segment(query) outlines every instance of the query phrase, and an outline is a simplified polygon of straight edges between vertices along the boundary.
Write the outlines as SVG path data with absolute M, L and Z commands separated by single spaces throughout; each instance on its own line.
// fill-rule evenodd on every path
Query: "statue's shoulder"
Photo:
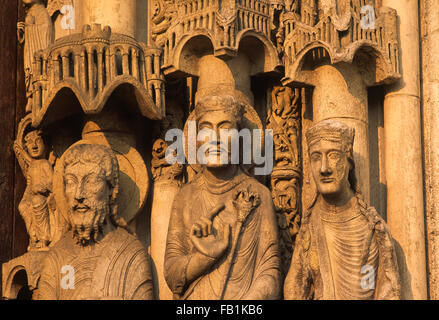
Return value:
M 50 248 L 46 256 L 45 262 L 52 260 L 59 261 L 64 260 L 69 257 L 72 258 L 73 256 L 72 249 L 75 245 L 72 231 L 70 230 L 62 236 L 60 240 L 59 240 L 51 247 Z
M 375 229 L 376 231 L 390 235 L 390 232 L 388 227 L 387 224 L 383 218 L 374 207 L 369 205 L 365 201 L 360 198 L 358 198 L 358 204 L 361 212 L 367 220 L 371 228 Z
M 119 244 L 130 243 L 129 246 L 134 249 L 143 248 L 145 248 L 144 247 L 141 242 L 136 235 L 129 232 L 124 228 L 120 227 L 117 227 L 113 232 L 112 230 L 110 241 L 113 244 Z

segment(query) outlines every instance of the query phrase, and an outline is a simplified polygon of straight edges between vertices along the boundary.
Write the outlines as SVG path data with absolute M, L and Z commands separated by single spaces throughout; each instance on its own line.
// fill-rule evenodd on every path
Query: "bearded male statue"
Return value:
M 37 294 L 37 300 L 147 300 L 153 299 L 153 288 L 150 262 L 146 251 L 140 241 L 130 233 L 125 220 L 117 215 L 117 201 L 119 185 L 119 169 L 118 162 L 112 150 L 106 146 L 90 144 L 76 144 L 68 149 L 62 158 L 64 189 L 68 210 L 68 218 L 72 229 L 50 249 L 44 263 Z
M 197 104 L 194 111 L 198 131 L 205 130 L 215 133 L 203 140 L 204 144 L 210 144 L 211 148 L 206 148 L 206 161 L 194 180 L 182 187 L 175 197 L 168 230 L 165 258 L 165 278 L 176 299 L 203 300 L 280 299 L 281 295 L 280 260 L 278 248 L 277 225 L 271 195 L 268 189 L 256 180 L 242 171 L 239 165 L 231 163 L 231 141 L 220 140 L 220 131 L 225 130 L 241 129 L 244 110 L 244 106 L 233 97 L 228 95 L 209 95 L 201 99 Z
M 318 192 L 312 204 L 303 217 L 302 224 L 297 240 L 289 272 L 284 285 L 284 299 L 299 300 L 309 299 L 320 300 L 363 300 L 400 299 L 400 282 L 396 257 L 391 235 L 386 224 L 373 207 L 368 206 L 363 200 L 355 176 L 355 165 L 353 156 L 354 130 L 341 122 L 326 119 L 307 130 L 306 135 L 311 169 Z

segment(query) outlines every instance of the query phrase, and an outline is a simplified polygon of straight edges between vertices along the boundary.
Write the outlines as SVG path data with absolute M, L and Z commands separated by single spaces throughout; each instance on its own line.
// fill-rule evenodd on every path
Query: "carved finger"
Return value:
M 208 220 L 213 221 L 213 218 L 220 212 L 225 208 L 225 205 L 223 204 L 221 204 L 217 206 L 204 217 L 208 219 Z
M 204 219 L 199 219 L 201 220 L 197 221 L 197 225 L 199 226 L 201 230 L 201 234 L 203 237 L 207 237 L 209 235 L 208 230 L 208 224 L 204 221 L 208 219 L 202 220 Z
M 204 222 L 206 224 L 207 228 L 207 235 L 205 236 L 212 234 L 212 225 L 213 225 L 212 221 L 204 217 L 200 217 L 202 218 L 200 220 Z
M 199 238 L 201 237 L 201 228 L 198 224 L 194 224 L 192 227 L 191 234 L 192 234 Z

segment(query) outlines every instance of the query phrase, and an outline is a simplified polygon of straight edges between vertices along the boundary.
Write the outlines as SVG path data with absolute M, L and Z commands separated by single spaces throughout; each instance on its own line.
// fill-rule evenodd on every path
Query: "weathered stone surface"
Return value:
M 123 300 L 140 299 L 153 299 L 153 288 L 150 262 L 145 248 L 129 229 L 125 220 L 118 215 L 119 169 L 117 158 L 109 147 L 95 144 L 76 144 L 69 148 L 62 159 L 63 187 L 67 204 L 67 216 L 72 229 L 50 249 L 43 263 L 36 299 L 64 300 L 111 299 Z M 73 272 L 67 282 L 63 280 L 66 272 Z
M 431 298 L 437 298 L 436 224 L 437 153 L 435 40 L 439 10 L 431 0 L 422 0 L 419 13 L 417 1 L 383 0 L 183 0 L 24 0 L 25 19 L 16 26 L 24 57 L 24 72 L 27 102 L 25 117 L 11 136 L 17 136 L 13 147 L 27 184 L 23 197 L 15 201 L 30 236 L 29 252 L 3 265 L 3 291 L 8 299 L 20 298 L 101 299 L 175 298 L 182 299 L 282 299 L 282 283 L 290 268 L 285 289 L 285 298 L 343 299 L 426 299 L 428 280 Z M 119 220 L 84 230 L 72 218 L 69 200 L 64 191 L 66 150 L 76 148 L 106 148 L 114 153 L 119 170 L 118 196 L 115 204 Z M 222 119 L 228 128 L 268 129 L 259 141 L 247 141 L 241 146 L 252 152 L 250 164 L 192 163 L 188 139 L 184 139 L 180 163 L 169 163 L 165 155 L 174 141 L 166 141 L 166 133 L 178 128 L 188 137 L 189 122 L 202 119 L 208 127 L 219 129 Z M 328 148 L 328 139 L 306 146 L 305 131 L 324 120 L 341 121 L 356 131 L 351 153 L 333 171 L 338 174 L 351 164 L 350 176 L 357 178 L 342 190 L 346 191 L 334 205 L 316 176 L 314 148 Z M 87 280 L 74 291 L 62 291 L 60 265 L 74 265 Z M 273 162 L 273 170 L 262 175 L 255 174 L 262 166 L 253 151 L 260 145 Z M 377 288 L 362 289 L 361 265 L 376 273 Z M 377 200 L 389 227 L 369 204 Z M 136 294 L 118 292 L 118 285 L 141 290 Z M 135 255 L 136 271 L 121 265 Z M 316 283 L 312 290 L 303 282 L 305 274 Z M 138 239 L 124 230 L 126 225 L 137 232 Z M 145 250 L 151 253 L 152 263 L 150 267 Z M 304 267 L 313 272 L 298 275 Z M 41 275 L 43 256 L 48 258 Z M 429 254 L 427 275 L 425 248 Z M 11 190 L 19 197 L 22 189 Z M 18 120 L 24 112 L 15 110 Z M 111 263 L 106 258 L 120 256 Z M 422 31 L 419 43 L 419 18 Z
M 386 224 L 373 207 L 369 207 L 362 198 L 355 172 L 355 164 L 353 156 L 353 149 L 355 130 L 343 123 L 332 120 L 328 120 L 318 123 L 306 131 L 311 170 L 317 187 L 317 192 L 314 202 L 305 212 L 292 260 L 290 269 L 285 281 L 285 299 L 347 300 L 400 299 L 400 284 L 397 260 L 390 233 Z
M 176 299 L 236 299 L 279 299 L 281 295 L 281 284 L 280 261 L 278 246 L 277 226 L 270 193 L 264 186 L 244 173 L 235 165 L 221 164 L 219 154 L 204 164 L 195 179 L 183 187 L 175 197 L 169 225 L 165 261 L 165 278 Z M 208 127 L 219 134 L 220 128 L 241 128 L 243 108 L 232 96 L 206 96 L 198 102 L 195 111 L 198 130 Z M 219 140 L 217 148 L 224 148 Z

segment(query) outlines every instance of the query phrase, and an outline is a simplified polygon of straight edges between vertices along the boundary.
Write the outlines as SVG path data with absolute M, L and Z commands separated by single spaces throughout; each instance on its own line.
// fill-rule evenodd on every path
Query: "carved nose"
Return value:
M 83 188 L 79 186 L 78 186 L 75 193 L 75 200 L 80 203 L 83 203 L 85 199 L 85 197 L 83 193 Z
M 320 172 L 323 176 L 327 176 L 331 174 L 332 172 L 331 168 L 329 166 L 327 157 L 324 155 L 322 158 L 321 169 L 320 167 Z

